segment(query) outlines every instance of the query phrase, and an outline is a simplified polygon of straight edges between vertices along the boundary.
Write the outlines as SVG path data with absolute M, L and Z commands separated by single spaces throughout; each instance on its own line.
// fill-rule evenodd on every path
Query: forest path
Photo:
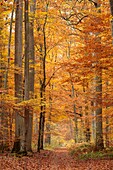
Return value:
M 40 161 L 40 164 L 41 165 L 38 170 L 113 170 L 113 160 L 86 160 L 88 161 L 82 160 L 84 161 L 80 160 L 76 160 L 70 155 L 68 150 L 64 148 L 64 149 L 58 148 L 60 149 L 55 149 L 55 150 L 51 152 L 46 154 L 45 152 L 45 158 L 46 156 L 44 163 L 42 160 L 42 166 Z
M 38 169 L 41 170 L 78 170 L 77 165 L 76 167 L 76 162 L 69 154 L 67 150 L 68 149 L 63 149 L 59 148 L 61 149 L 56 149 L 53 151 L 48 154 L 50 155 L 46 154 L 48 155 L 47 157 L 47 161 L 45 161 L 45 163 Z M 43 168 L 47 167 L 46 168 L 46 169 Z
M 86 161 L 76 160 L 72 157 L 70 155 L 67 149 L 59 148 L 61 149 L 56 149 L 52 151 L 48 151 L 44 150 L 39 153 L 35 153 L 33 156 L 29 157 L 25 157 L 19 158 L 12 156 L 1 156 L 0 154 L 0 170 L 113 170 L 113 160 L 88 160 Z

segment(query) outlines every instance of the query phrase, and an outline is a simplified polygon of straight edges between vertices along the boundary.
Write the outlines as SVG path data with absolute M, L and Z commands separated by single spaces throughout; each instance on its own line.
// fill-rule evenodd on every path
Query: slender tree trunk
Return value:
M 86 115 L 85 122 L 85 126 L 86 132 L 85 130 L 86 134 L 85 132 L 86 138 L 86 142 L 90 142 L 90 131 L 89 118 L 88 110 L 88 106 L 86 106 L 85 107 L 85 117 Z M 88 103 L 86 104 L 88 105 Z
M 42 81 L 41 79 L 40 82 L 40 94 L 41 104 L 41 108 L 40 106 L 41 110 L 39 124 L 39 128 L 38 143 L 38 152 L 40 152 L 40 149 L 44 149 L 44 135 L 45 119 L 45 115 L 46 111 L 45 113 L 46 107 L 46 98 L 45 94 L 46 88 L 46 57 L 47 53 L 46 40 L 46 28 L 47 18 L 47 14 L 46 14 L 44 23 L 43 28 L 43 51 L 44 51 L 41 59 L 42 63 L 41 64 L 41 70 L 43 77 Z M 46 12 L 48 12 L 48 3 L 46 6 Z
M 78 143 L 78 123 L 76 111 L 76 105 L 74 101 L 73 105 L 74 119 L 74 126 L 75 124 L 74 129 L 74 139 L 75 143 Z M 71 93 L 71 97 L 74 98 L 75 96 L 75 91 L 73 82 L 71 80 L 71 86 L 72 90 Z M 72 57 L 70 55 L 71 46 L 70 48 L 71 42 L 68 42 L 67 56 L 67 58 L 68 58 Z M 72 78 L 71 73 L 69 73 L 70 77 L 71 78 Z
M 38 143 L 38 152 L 40 152 L 40 149 L 44 149 L 44 144 L 43 146 L 44 142 L 43 144 L 44 140 L 44 133 L 45 119 L 45 101 L 44 96 L 46 95 L 42 93 L 46 93 L 41 89 L 40 90 L 40 95 L 41 101 L 40 105 L 41 103 L 40 110 L 41 110 L 40 115 L 39 124 L 39 128 Z
M 45 143 L 49 145 L 51 144 L 51 119 L 52 105 L 52 100 L 51 91 L 49 94 L 49 109 L 48 122 L 46 124 L 46 131 L 47 133 L 45 137 Z M 51 90 L 52 90 L 51 85 L 50 83 L 49 85 Z
M 105 141 L 106 147 L 109 147 L 109 118 L 110 117 L 106 116 L 106 127 L 105 132 L 106 130 L 105 135 Z
M 76 109 L 76 105 L 74 101 L 73 105 L 74 119 L 74 125 L 75 123 L 74 132 L 74 137 L 75 143 L 78 143 L 78 119 L 77 121 L 78 117 L 77 119 Z M 73 82 L 71 82 L 72 90 L 72 95 L 71 95 L 73 99 L 75 96 L 75 91 L 74 87 Z M 70 52 L 69 55 L 70 57 Z M 70 76 L 71 78 L 71 73 Z
M 16 3 L 16 9 L 15 32 L 15 97 L 17 98 L 16 103 L 21 102 L 23 100 L 22 83 L 22 35 L 23 25 L 22 27 L 23 19 L 23 0 L 17 0 Z M 15 110 L 15 137 L 14 148 L 13 146 L 12 152 L 23 152 L 24 148 L 24 138 L 23 133 L 24 135 L 23 126 L 23 119 L 20 115 L 19 111 L 17 110 Z
M 12 139 L 13 135 L 13 112 L 12 108 L 10 109 L 9 107 L 9 115 L 10 113 L 9 118 L 9 143 L 11 147 L 12 145 L 13 137 Z
M 78 143 L 78 124 L 76 112 L 76 105 L 74 103 L 73 107 L 74 113 L 74 121 L 75 125 L 74 129 L 75 137 L 75 143 Z
M 45 144 L 50 145 L 51 145 L 51 134 L 50 130 L 51 128 L 51 114 L 49 114 L 48 121 L 46 124 L 46 133 L 45 140 Z
M 35 10 L 36 0 L 31 0 L 30 8 L 30 12 L 31 16 L 29 24 L 29 91 L 30 95 L 29 93 L 29 98 L 32 99 L 34 98 L 34 76 L 35 72 L 34 68 L 35 60 L 35 56 L 34 41 L 34 20 Z M 32 146 L 32 132 L 33 116 L 33 110 L 34 109 L 30 108 L 29 113 L 29 123 L 27 137 L 27 151 L 32 151 L 31 144 Z
M 102 75 L 100 70 L 100 76 L 98 72 L 97 71 L 97 76 L 95 78 L 95 84 L 96 82 L 95 87 L 96 87 L 95 96 L 95 104 L 96 108 L 97 108 L 95 112 L 96 112 L 96 148 L 97 150 L 105 148 L 104 147 L 103 141 L 103 137 L 102 122 L 103 122 L 102 119 Z
M 90 134 L 91 136 L 90 131 L 90 122 L 89 124 L 90 120 L 89 122 L 89 116 L 88 111 L 89 113 L 88 102 L 87 103 L 88 99 L 87 96 L 86 98 L 87 94 L 85 94 L 85 140 L 86 142 L 90 142 Z M 88 82 L 87 85 L 84 84 L 86 84 L 84 81 L 83 88 L 83 92 L 86 93 L 88 88 Z M 86 87 L 85 88 L 85 86 L 86 86 Z
M 44 105 L 43 109 L 41 123 L 41 132 L 40 145 L 40 149 L 42 149 L 43 151 L 44 147 L 44 135 L 45 121 L 45 107 Z
M 30 53 L 29 48 L 29 0 L 25 0 L 24 5 L 24 10 L 25 26 L 25 60 L 24 71 L 25 71 L 24 75 L 25 83 L 24 96 L 24 100 L 27 101 L 29 100 L 29 57 Z M 29 116 L 30 118 L 29 105 L 27 104 L 26 103 L 24 115 L 25 117 L 24 124 L 25 122 L 25 143 L 24 148 L 26 153 L 27 152 L 28 144 L 29 141 L 27 140 L 28 138 L 28 131 L 30 123 L 29 120 L 30 120 Z
M 99 53 L 95 53 L 95 56 L 92 57 L 95 57 L 96 61 L 93 63 L 94 71 L 95 76 L 93 80 L 93 86 L 94 90 L 93 99 L 94 101 L 92 102 L 93 104 L 94 109 L 93 110 L 96 117 L 96 131 L 95 148 L 98 150 L 100 150 L 104 148 L 103 137 L 103 130 L 102 126 L 103 122 L 102 117 L 102 70 L 100 64 L 98 60 L 100 54 Z M 100 7 L 100 3 L 99 5 L 98 0 L 94 0 L 96 1 L 93 1 L 96 8 L 97 8 L 98 12 L 99 13 L 101 13 L 100 9 L 98 10 L 99 6 Z M 98 37 L 99 33 L 94 34 L 96 35 L 96 41 L 99 43 L 97 44 L 101 44 L 101 39 Z M 95 19 L 98 20 L 98 18 Z
M 95 104 L 96 108 L 97 108 L 95 112 L 96 112 L 96 149 L 99 150 L 104 148 L 103 137 L 103 130 L 102 123 L 103 125 L 102 112 L 102 69 L 100 65 L 99 67 L 100 62 L 99 64 L 97 60 L 97 62 L 95 68 L 96 69 L 95 74 L 95 80 L 94 78 L 95 86 Z M 101 6 L 100 5 L 98 1 L 99 0 L 96 0 L 97 6 L 96 6 L 97 8 Z M 101 43 L 101 39 L 99 38 L 97 38 L 97 42 L 98 40 L 100 44 Z M 99 13 L 102 11 L 98 10 Z M 95 55 L 99 55 L 98 53 Z M 97 58 L 99 57 L 97 56 L 96 56 Z
M 8 45 L 8 52 L 7 61 L 7 65 L 5 70 L 4 83 L 4 88 L 7 89 L 8 87 L 8 73 L 10 61 L 10 57 L 11 45 L 12 33 L 13 19 L 14 15 L 14 11 L 15 1 L 17 0 L 14 0 L 13 5 L 13 9 L 11 15 L 10 28 L 9 36 Z

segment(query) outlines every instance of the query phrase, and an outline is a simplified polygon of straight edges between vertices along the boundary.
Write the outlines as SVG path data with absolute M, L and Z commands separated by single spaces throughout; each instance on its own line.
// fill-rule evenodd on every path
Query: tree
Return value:
M 16 17 L 15 24 L 15 91 L 16 103 L 19 103 L 23 101 L 23 97 L 22 82 L 22 66 L 23 44 L 22 36 L 23 28 L 23 0 L 17 0 L 16 3 L 16 14 L 15 19 Z M 16 111 L 15 109 L 15 140 L 14 145 L 12 151 L 13 152 L 23 152 L 24 150 L 24 127 L 22 114 L 22 110 L 20 107 L 18 110 L 18 107 Z
M 36 0 L 32 0 L 30 4 L 30 14 L 31 16 L 29 20 L 30 20 L 29 23 L 29 52 L 28 51 L 29 55 L 28 53 L 29 57 L 29 97 L 30 99 L 34 99 L 34 79 L 35 69 L 34 71 L 35 67 L 34 69 L 35 65 L 35 54 L 34 39 L 34 18 L 35 12 Z M 27 145 L 27 151 L 32 151 L 31 144 L 32 146 L 32 130 L 33 126 L 32 128 L 33 120 L 33 107 L 31 107 L 33 106 L 29 107 L 29 121 L 27 137 L 26 141 Z M 26 36 L 28 37 L 28 32 L 26 32 Z M 25 40 L 27 41 L 27 39 Z M 28 42 L 25 42 L 27 43 L 28 43 Z
M 94 107 L 96 107 L 95 113 L 96 117 L 96 141 L 95 146 L 96 144 L 96 149 L 99 150 L 104 148 L 103 138 L 103 134 L 102 123 L 103 123 L 102 116 L 102 71 L 100 63 L 96 60 L 96 62 L 94 64 L 95 73 L 94 84 L 94 94 L 95 92 L 94 99 Z M 95 6 L 96 7 L 99 12 L 101 12 L 98 9 L 100 7 L 100 3 L 99 5 L 98 1 L 94 2 L 96 3 Z M 101 39 L 97 37 L 97 44 L 98 46 L 101 42 Z M 98 58 L 99 56 L 97 55 L 100 55 L 97 51 L 94 57 Z M 98 21 L 98 18 L 97 19 Z
M 45 95 L 46 91 L 46 61 L 47 51 L 46 32 L 46 28 L 48 13 L 47 15 L 48 11 L 48 2 L 46 5 L 46 14 L 44 20 L 42 31 L 43 39 L 43 43 L 40 47 L 41 51 L 40 62 L 40 67 L 42 75 L 42 79 L 40 79 L 40 113 L 39 128 L 38 143 L 38 151 L 41 151 L 39 150 L 45 148 L 43 147 L 44 141 L 44 133 L 45 121 L 46 105 L 46 93 Z

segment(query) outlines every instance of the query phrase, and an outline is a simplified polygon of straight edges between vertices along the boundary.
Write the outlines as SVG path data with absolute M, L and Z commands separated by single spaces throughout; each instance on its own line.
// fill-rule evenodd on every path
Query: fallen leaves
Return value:
M 72 157 L 71 157 L 66 149 L 57 149 L 53 151 L 45 151 L 47 150 L 42 151 L 39 153 L 35 153 L 30 157 L 26 156 L 26 157 L 19 158 L 14 156 L 8 155 L 0 155 L 0 164 L 1 170 L 112 170 L 113 168 L 113 160 L 89 160 L 85 161 L 81 160 L 76 160 Z

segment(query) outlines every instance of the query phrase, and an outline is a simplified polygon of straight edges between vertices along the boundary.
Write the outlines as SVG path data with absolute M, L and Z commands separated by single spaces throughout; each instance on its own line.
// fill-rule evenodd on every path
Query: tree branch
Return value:
M 98 7 L 98 3 L 92 0 L 88 0 L 93 3 L 96 8 Z
M 60 67 L 56 69 L 51 76 L 45 86 L 46 87 L 48 85 L 55 74 L 61 67 Z

